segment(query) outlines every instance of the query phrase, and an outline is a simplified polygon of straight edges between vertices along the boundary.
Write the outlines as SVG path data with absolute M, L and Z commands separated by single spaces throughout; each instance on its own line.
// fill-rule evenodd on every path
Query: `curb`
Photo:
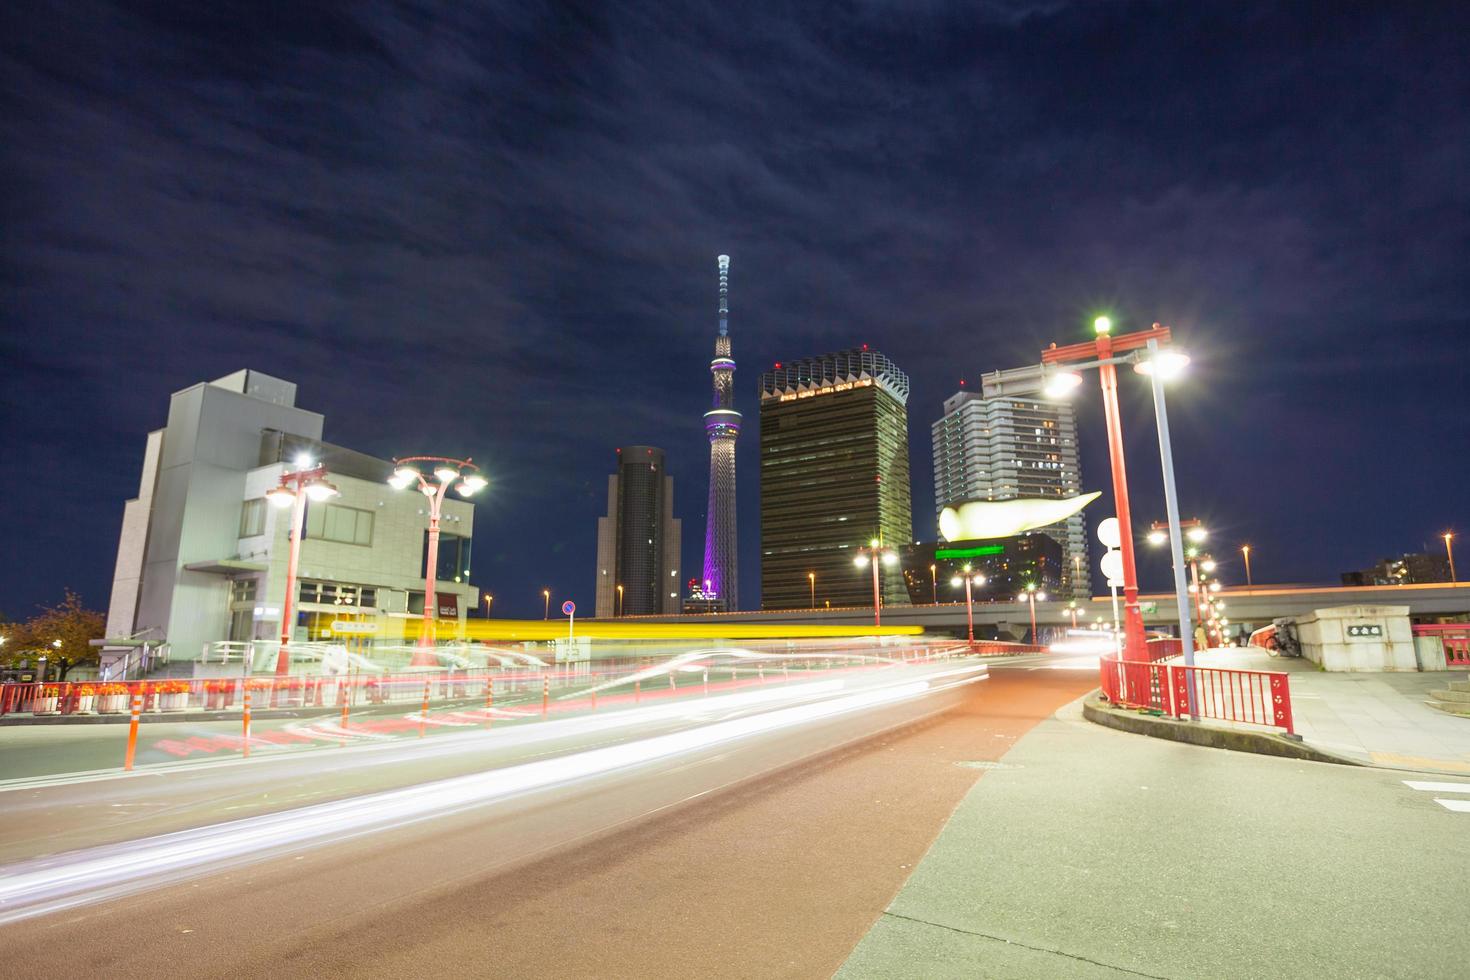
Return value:
M 1089 721 L 1112 729 L 1201 746 L 1316 762 L 1363 767 L 1367 764 L 1312 747 L 1298 740 L 1280 734 L 1221 728 L 1140 713 L 1135 710 L 1121 709 L 1101 700 L 1100 692 L 1095 691 L 1083 701 L 1083 715 Z

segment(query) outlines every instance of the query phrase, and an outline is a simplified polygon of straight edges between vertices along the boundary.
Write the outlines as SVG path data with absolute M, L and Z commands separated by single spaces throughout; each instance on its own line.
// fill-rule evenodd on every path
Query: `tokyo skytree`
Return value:
M 736 443 L 740 430 L 741 414 L 733 408 L 733 375 L 736 365 L 731 356 L 731 344 L 728 334 L 728 282 L 729 256 L 721 254 L 718 258 L 719 293 L 718 312 L 719 319 L 714 358 L 710 366 L 713 378 L 713 408 L 703 415 L 710 444 L 709 490 L 702 586 L 707 596 L 720 600 L 725 611 L 736 609 L 738 601 L 738 573 L 736 527 Z

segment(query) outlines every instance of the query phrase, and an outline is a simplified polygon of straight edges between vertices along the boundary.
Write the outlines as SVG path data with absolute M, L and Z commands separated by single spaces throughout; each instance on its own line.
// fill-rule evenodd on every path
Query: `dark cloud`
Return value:
M 248 365 L 299 382 L 301 405 L 326 413 L 328 438 L 374 453 L 465 452 L 487 461 L 498 486 L 483 508 L 477 574 L 514 611 L 532 611 L 542 582 L 582 597 L 591 585 L 595 522 L 615 444 L 648 441 L 671 451 L 691 568 L 701 547 L 706 456 L 700 428 L 714 320 L 713 255 L 730 252 L 739 405 L 752 418 L 740 451 L 743 578 L 753 603 L 758 545 L 755 373 L 768 362 L 867 341 L 909 369 L 917 533 L 932 535 L 928 426 L 960 376 L 1031 361 L 1046 342 L 1076 338 L 1093 310 L 1108 306 L 1132 326 L 1169 322 L 1195 353 L 1199 370 L 1173 401 L 1184 507 L 1255 546 L 1261 575 L 1322 579 L 1470 523 L 1465 507 L 1467 246 L 1470 242 L 1470 86 L 1459 42 L 1470 20 L 1453 6 L 1060 2 L 706 6 L 578 4 L 114 4 L 12 4 L 3 16 L 3 268 L 5 454 L 15 476 L 0 506 L 11 561 L 0 575 L 0 608 L 20 611 L 71 584 L 104 602 L 123 499 L 134 492 L 144 433 L 162 424 L 168 392 Z M 1149 412 L 1140 387 L 1126 405 L 1139 516 L 1160 510 Z M 1107 485 L 1097 407 L 1087 407 L 1083 431 L 1087 483 Z

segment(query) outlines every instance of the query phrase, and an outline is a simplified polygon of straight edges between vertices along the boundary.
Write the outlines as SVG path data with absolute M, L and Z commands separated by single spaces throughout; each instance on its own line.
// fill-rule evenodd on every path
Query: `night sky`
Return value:
M 907 370 L 916 537 L 934 537 L 929 426 L 963 377 L 1034 362 L 1044 344 L 1085 339 L 1093 313 L 1109 310 L 1124 330 L 1169 323 L 1196 363 L 1170 402 L 1183 511 L 1212 525 L 1226 582 L 1243 580 L 1235 547 L 1250 542 L 1256 581 L 1324 581 L 1459 530 L 1470 570 L 1470 109 L 1470 5 L 1452 4 L 1026 2 L 795 4 L 392 4 L 20 2 L 1 12 L 0 413 L 7 487 L 0 499 L 0 611 L 22 617 L 69 586 L 105 608 L 124 500 L 136 494 L 145 433 L 164 424 L 170 392 L 247 367 L 298 382 L 298 405 L 326 414 L 326 439 L 375 455 L 473 454 L 494 482 L 477 510 L 475 581 L 497 594 L 496 613 L 540 615 L 542 585 L 591 607 L 596 529 L 617 444 L 651 443 L 669 451 L 688 569 L 702 553 L 707 452 L 702 426 L 716 318 L 715 255 L 729 252 L 737 405 L 748 417 L 739 452 L 742 602 L 758 602 L 757 372 L 773 363 L 868 342 Z M 1162 517 L 1158 456 L 1145 384 L 1123 378 L 1135 518 Z M 1085 487 L 1109 489 L 1100 400 L 1090 386 L 1080 412 Z M 1146 588 L 1167 582 L 1156 556 L 1142 568 Z M 1110 494 L 1088 511 L 1090 524 L 1111 512 Z

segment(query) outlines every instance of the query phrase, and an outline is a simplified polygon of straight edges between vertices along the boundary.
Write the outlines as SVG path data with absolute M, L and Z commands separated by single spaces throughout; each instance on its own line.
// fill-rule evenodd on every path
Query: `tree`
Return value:
M 52 607 L 42 607 L 38 614 L 6 634 L 6 641 L 0 648 L 0 657 L 8 664 L 21 660 L 35 661 L 42 656 L 47 657 L 48 673 L 54 670 L 53 679 L 64 680 L 69 671 L 80 664 L 98 662 L 99 650 L 89 645 L 90 640 L 103 637 L 105 630 L 104 614 L 85 607 L 80 596 L 68 589 L 61 603 Z

